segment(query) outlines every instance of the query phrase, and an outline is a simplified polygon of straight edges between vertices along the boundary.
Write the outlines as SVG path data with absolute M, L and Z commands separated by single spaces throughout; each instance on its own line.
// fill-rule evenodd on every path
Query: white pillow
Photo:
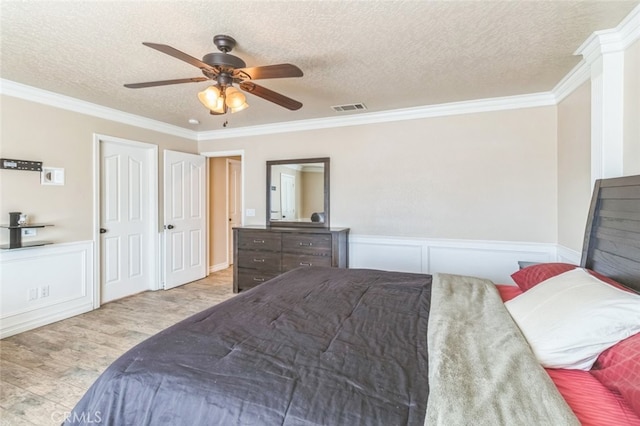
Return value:
M 589 370 L 600 353 L 622 340 L 640 331 L 640 296 L 614 287 L 597 279 L 582 269 L 577 268 L 546 280 L 504 304 L 522 332 L 543 367 Z

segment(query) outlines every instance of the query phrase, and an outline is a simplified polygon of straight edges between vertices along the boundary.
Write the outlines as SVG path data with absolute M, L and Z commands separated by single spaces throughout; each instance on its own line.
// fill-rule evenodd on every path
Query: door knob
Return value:
M 165 228 L 170 230 L 175 228 L 174 227 L 174 226 L 170 224 L 166 226 L 165 227 Z
M 103 228 L 100 228 L 99 232 L 101 233 L 99 234 L 103 234 L 107 232 L 107 229 Z

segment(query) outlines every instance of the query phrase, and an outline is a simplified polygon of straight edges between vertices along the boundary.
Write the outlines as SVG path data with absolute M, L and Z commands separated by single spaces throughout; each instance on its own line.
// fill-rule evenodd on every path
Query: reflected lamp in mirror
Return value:
M 329 158 L 308 158 L 287 160 L 267 161 L 267 176 L 266 207 L 267 215 L 266 220 L 267 226 L 300 227 L 329 227 Z

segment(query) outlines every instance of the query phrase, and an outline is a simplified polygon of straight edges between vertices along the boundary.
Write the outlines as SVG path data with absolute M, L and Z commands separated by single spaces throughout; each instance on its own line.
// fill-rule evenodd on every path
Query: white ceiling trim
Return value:
M 232 129 L 224 129 L 206 132 L 198 132 L 95 104 L 52 92 L 4 79 L 0 79 L 0 94 L 14 97 L 134 126 L 197 141 L 203 141 L 299 131 L 369 124 L 474 113 L 555 105 L 557 102 L 554 93 L 550 92 L 449 103 L 338 117 L 294 121 Z
M 560 103 L 565 98 L 569 95 L 585 82 L 589 81 L 591 74 L 591 68 L 587 64 L 585 60 L 583 59 L 556 85 L 552 91 L 556 98 L 556 103 Z
M 574 54 L 583 56 L 587 63 L 591 63 L 603 54 L 623 51 L 636 41 L 640 39 L 640 5 L 635 7 L 615 29 L 596 31 L 587 38 Z
M 197 140 L 197 132 L 155 120 L 128 113 L 52 92 L 4 79 L 0 79 L 0 94 L 14 97 L 67 110 L 117 122 L 151 130 L 192 140 Z
M 336 118 L 327 118 L 295 121 L 256 126 L 245 127 L 236 129 L 224 129 L 198 133 L 198 141 L 205 141 L 299 131 L 312 130 L 388 122 L 457 115 L 473 113 L 556 105 L 556 97 L 551 91 L 542 93 L 457 102 L 419 107 L 407 108 L 377 112 L 360 114 Z
M 590 79 L 591 75 L 591 69 L 590 64 L 598 58 L 604 53 L 618 52 L 626 49 L 636 41 L 640 39 L 640 6 L 636 6 L 615 29 L 599 31 L 594 32 L 574 53 L 576 55 L 582 55 L 583 59 L 556 85 L 552 91 L 556 96 L 556 102 L 559 103 L 582 84 Z

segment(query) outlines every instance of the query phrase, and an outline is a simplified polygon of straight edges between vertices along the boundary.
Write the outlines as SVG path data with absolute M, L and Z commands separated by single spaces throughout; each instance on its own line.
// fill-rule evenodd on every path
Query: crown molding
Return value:
M 400 121 L 475 113 L 556 105 L 556 96 L 550 91 L 541 93 L 457 102 L 368 113 L 335 118 L 336 117 L 294 121 L 231 129 L 198 132 L 198 141 L 204 141 L 290 132 L 322 129 Z
M 591 75 L 591 71 L 590 67 L 584 59 L 582 59 L 552 90 L 556 100 L 557 105 L 558 104 L 579 87 L 586 82 L 590 80 Z
M 596 31 L 589 36 L 576 51 L 574 55 L 582 55 L 588 64 L 592 63 L 604 54 L 623 51 L 628 48 L 631 44 L 640 39 L 640 4 L 630 12 L 616 28 L 600 31 Z
M 4 79 L 0 79 L 0 94 L 18 98 L 79 113 L 163 133 L 196 141 L 198 133 L 194 131 L 136 115 L 52 92 Z

